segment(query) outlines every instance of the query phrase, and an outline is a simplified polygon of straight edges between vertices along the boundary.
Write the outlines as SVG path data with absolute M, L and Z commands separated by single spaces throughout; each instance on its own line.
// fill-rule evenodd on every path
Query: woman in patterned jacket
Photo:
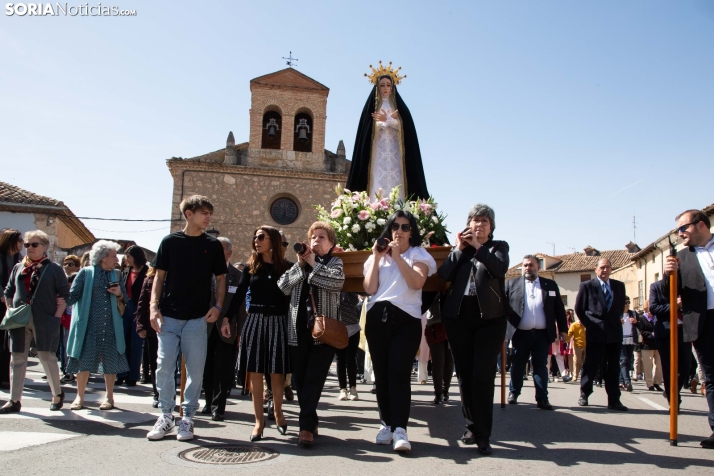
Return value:
M 278 280 L 278 286 L 290 299 L 290 305 L 288 323 L 288 344 L 292 370 L 297 386 L 298 401 L 300 406 L 299 424 L 300 428 L 298 444 L 304 447 L 312 446 L 318 423 L 317 407 L 336 349 L 313 338 L 311 332 L 314 314 L 311 294 L 317 308 L 317 314 L 321 314 L 328 318 L 338 318 L 339 314 L 340 292 L 344 282 L 343 264 L 340 258 L 332 256 L 332 251 L 336 243 L 336 234 L 329 224 L 319 221 L 312 224 L 307 234 L 308 242 L 303 253 L 298 254 L 298 261 Z

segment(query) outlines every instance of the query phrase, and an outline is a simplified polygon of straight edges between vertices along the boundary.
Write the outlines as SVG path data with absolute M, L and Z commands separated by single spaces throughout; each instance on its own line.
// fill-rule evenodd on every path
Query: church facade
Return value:
M 166 162 L 174 180 L 171 212 L 172 223 L 171 232 L 181 230 L 185 223 L 178 207 L 183 198 L 195 194 L 207 195 L 214 205 L 212 226 L 233 242 L 233 261 L 245 261 L 250 255 L 251 240 L 255 229 L 261 225 L 270 225 L 284 231 L 292 243 L 304 240 L 310 224 L 316 220 L 315 205 L 328 206 L 336 198 L 335 189 L 338 184 L 345 185 L 351 162 L 346 159 L 344 145 L 341 140 L 335 153 L 325 149 L 326 106 L 329 89 L 325 86 L 292 68 L 286 69 L 250 80 L 251 99 L 249 141 L 236 144 L 233 133 L 229 133 L 225 148 L 192 158 L 171 158 Z M 288 247 L 288 259 L 295 259 L 292 245 Z

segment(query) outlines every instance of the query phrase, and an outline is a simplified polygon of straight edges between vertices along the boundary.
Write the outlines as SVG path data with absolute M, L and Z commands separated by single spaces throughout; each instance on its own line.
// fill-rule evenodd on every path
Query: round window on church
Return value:
M 299 212 L 298 206 L 294 200 L 286 197 L 281 197 L 273 202 L 270 208 L 270 213 L 273 220 L 281 225 L 287 225 L 291 224 L 297 220 Z

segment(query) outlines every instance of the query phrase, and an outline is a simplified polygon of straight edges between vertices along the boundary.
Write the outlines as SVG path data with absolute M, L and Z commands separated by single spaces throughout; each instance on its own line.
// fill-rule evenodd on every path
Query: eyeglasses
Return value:
M 476 225 L 483 225 L 490 224 L 490 221 L 487 219 L 472 219 L 472 222 Z
M 39 242 L 35 242 L 29 243 L 25 242 L 24 245 L 25 248 L 34 247 L 32 248 L 36 248 L 39 246 L 43 244 Z
M 401 228 L 402 232 L 408 232 L 412 229 L 410 224 L 403 224 L 393 223 L 391 226 L 391 230 L 396 232 L 397 231 Z
M 253 236 L 253 241 L 257 241 L 262 242 L 264 241 L 266 235 L 264 234 L 259 234 L 261 235 L 257 235 Z
M 287 242 L 283 242 L 281 243 L 283 247 L 288 247 L 289 243 Z
M 697 221 L 686 224 L 681 226 L 676 229 L 676 231 L 680 233 L 684 233 L 689 226 L 698 224 L 701 220 L 697 220 Z

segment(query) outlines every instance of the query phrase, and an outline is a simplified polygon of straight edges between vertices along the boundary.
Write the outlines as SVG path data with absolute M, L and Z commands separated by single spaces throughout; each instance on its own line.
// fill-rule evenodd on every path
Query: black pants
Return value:
M 291 362 L 292 373 L 297 385 L 298 402 L 300 407 L 299 422 L 300 431 L 308 431 L 314 433 L 318 423 L 317 408 L 336 349 L 331 346 L 324 344 L 315 345 L 310 332 L 298 332 L 298 346 L 288 346 Z
M 477 443 L 486 442 L 490 439 L 493 421 L 493 407 L 495 386 L 494 381 L 497 369 L 497 359 L 505 338 L 507 322 L 505 317 L 482 320 L 475 297 L 464 297 L 458 319 L 444 318 L 443 320 L 451 348 L 458 377 L 462 403 L 462 410 L 468 430 L 472 431 Z
M 708 404 L 709 411 L 708 418 L 710 427 L 714 432 L 714 310 L 709 310 L 706 316 L 700 317 L 705 320 L 703 328 L 697 340 L 693 342 L 694 347 L 699 357 L 700 365 L 706 381 L 706 397 Z
M 678 341 L 678 394 L 679 402 L 681 402 L 681 397 L 679 397 L 679 393 L 688 377 L 692 359 L 692 344 L 683 342 L 682 326 L 679 326 Z M 665 334 L 655 339 L 656 346 L 660 354 L 663 374 L 663 381 L 668 402 L 670 398 L 670 360 L 671 356 L 670 347 L 670 335 L 667 331 Z
M 158 337 L 154 334 L 149 334 L 147 330 L 147 334 L 144 340 L 143 345 L 149 355 L 148 360 L 153 390 L 153 396 L 154 400 L 158 400 L 158 391 L 156 385 L 156 374 L 158 354 Z
M 233 358 L 235 354 L 236 343 L 226 343 L 221 339 L 218 326 L 214 325 L 208 336 L 207 349 L 203 378 L 203 387 L 207 406 L 210 406 L 212 413 L 217 413 L 223 415 L 225 412 L 226 401 L 235 383 Z
M 604 372 L 603 377 L 608 398 L 608 405 L 619 403 L 621 394 L 619 386 L 621 346 L 621 342 L 607 344 L 603 343 L 596 343 L 588 341 L 586 345 L 587 350 L 582 372 L 581 387 L 581 394 L 587 397 L 593 392 L 593 381 L 598 368 L 604 360 Z
M 410 315 L 388 302 L 381 301 L 374 304 L 367 314 L 365 331 L 374 371 L 378 406 L 382 423 L 393 431 L 398 427 L 406 430 L 409 418 L 411 398 L 411 377 L 412 363 L 419 347 L 422 333 L 421 320 Z
M 451 383 L 454 365 L 453 357 L 449 346 L 448 339 L 440 342 L 429 344 L 431 356 L 431 360 L 432 376 L 435 394 L 440 395 L 448 391 Z
M 360 339 L 360 333 L 358 332 L 349 338 L 348 346 L 346 348 L 336 350 L 337 362 L 337 373 L 340 389 L 347 389 L 347 384 L 349 381 L 349 387 L 356 387 L 357 362 L 356 355 Z
M 141 374 L 143 381 L 148 381 L 151 377 L 151 370 L 150 362 L 149 347 L 144 339 L 142 350 L 142 357 Z

